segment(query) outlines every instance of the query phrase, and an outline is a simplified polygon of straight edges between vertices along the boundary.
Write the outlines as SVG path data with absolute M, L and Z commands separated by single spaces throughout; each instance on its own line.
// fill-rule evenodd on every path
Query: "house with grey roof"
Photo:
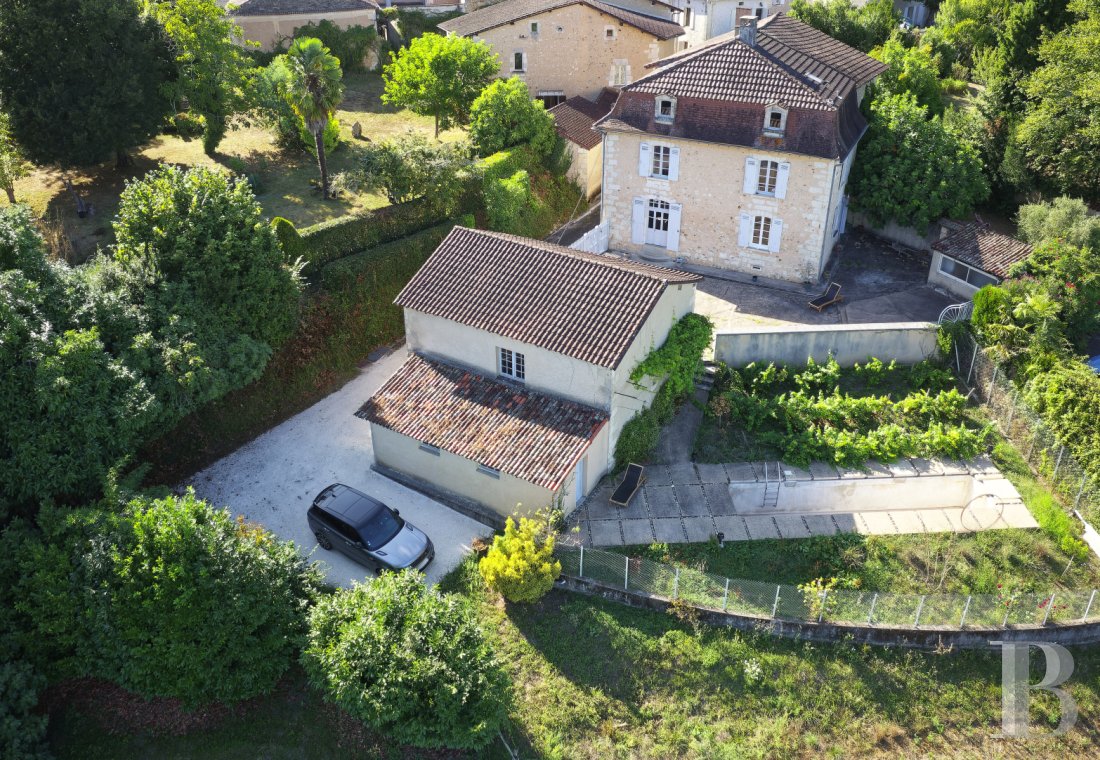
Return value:
M 230 2 L 228 14 L 241 30 L 242 39 L 259 43 L 262 50 L 272 50 L 281 43 L 292 39 L 297 28 L 324 20 L 330 21 L 342 29 L 360 26 L 367 28 L 374 27 L 379 6 L 374 0 L 240 0 L 235 2 Z
M 1010 236 L 992 230 L 987 223 L 977 220 L 963 225 L 953 230 L 943 229 L 944 234 L 931 245 L 933 255 L 928 278 L 929 284 L 939 287 L 963 298 L 969 299 L 981 288 L 987 285 L 997 285 L 1007 277 L 1011 266 L 1028 258 L 1032 252 L 1031 246 Z
M 676 261 L 700 268 L 732 270 L 760 278 L 811 283 L 819 281 L 846 218 L 845 189 L 857 146 L 868 125 L 858 107 L 867 85 L 886 68 L 880 62 L 798 21 L 779 14 L 762 19 L 744 17 L 740 29 L 654 63 L 647 74 L 623 88 L 612 111 L 594 125 L 603 133 L 604 166 L 602 219 L 613 249 L 658 263 Z
M 697 275 L 504 234 L 455 227 L 394 301 L 404 309 L 408 360 L 362 407 L 357 415 L 370 423 L 376 469 L 397 479 L 498 518 L 514 513 L 519 503 L 526 512 L 556 504 L 569 513 L 614 465 L 614 446 L 625 423 L 653 400 L 655 387 L 630 381 L 631 371 L 666 338 L 673 324 L 693 309 Z
M 677 50 L 675 41 L 684 31 L 676 19 L 680 11 L 662 0 L 504 0 L 439 24 L 439 28 L 446 33 L 486 42 L 497 54 L 501 63 L 501 77 L 517 76 L 527 83 L 532 97 L 540 99 L 550 108 L 578 95 L 595 100 L 605 86 L 619 87 L 632 81 L 643 73 L 646 65 Z

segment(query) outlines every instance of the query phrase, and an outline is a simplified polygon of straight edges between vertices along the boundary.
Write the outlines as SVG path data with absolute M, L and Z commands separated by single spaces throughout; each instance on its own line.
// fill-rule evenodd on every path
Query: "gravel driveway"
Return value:
M 459 563 L 474 537 L 492 534 L 492 529 L 370 470 L 373 457 L 369 423 L 352 415 L 402 364 L 407 354 L 403 347 L 367 367 L 354 380 L 321 401 L 269 431 L 184 482 L 193 485 L 198 495 L 218 507 L 224 506 L 267 528 L 281 538 L 294 541 L 302 550 L 323 563 L 329 583 L 344 586 L 371 576 L 369 571 L 338 553 L 320 550 L 307 524 L 305 513 L 316 494 L 332 482 L 342 482 L 382 500 L 426 532 L 435 544 L 437 555 L 425 575 L 434 584 Z

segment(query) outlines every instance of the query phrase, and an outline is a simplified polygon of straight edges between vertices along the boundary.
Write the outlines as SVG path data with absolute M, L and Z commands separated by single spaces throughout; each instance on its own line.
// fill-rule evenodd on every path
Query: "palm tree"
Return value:
M 342 73 L 339 61 L 318 38 L 297 38 L 285 56 L 290 72 L 287 94 L 290 105 L 314 136 L 321 179 L 322 198 L 329 198 L 329 187 L 327 167 L 324 149 L 324 131 L 343 95 Z

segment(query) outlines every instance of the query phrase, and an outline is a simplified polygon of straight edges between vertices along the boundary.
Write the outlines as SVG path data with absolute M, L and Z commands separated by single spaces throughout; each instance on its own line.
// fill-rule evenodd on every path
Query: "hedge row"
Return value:
M 298 230 L 290 220 L 278 217 L 272 223 L 285 251 L 291 259 L 301 258 L 308 264 L 307 273 L 312 274 L 327 264 L 352 254 L 403 238 L 444 221 L 446 213 L 431 203 L 422 199 L 358 214 L 345 216 Z

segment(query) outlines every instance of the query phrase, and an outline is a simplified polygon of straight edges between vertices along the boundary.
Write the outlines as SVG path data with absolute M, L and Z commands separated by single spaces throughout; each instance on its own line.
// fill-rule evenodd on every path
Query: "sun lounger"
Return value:
M 814 309 L 820 313 L 827 307 L 843 300 L 843 296 L 840 295 L 841 285 L 834 283 L 830 283 L 823 293 L 814 299 L 808 302 L 808 306 Z
M 623 508 L 627 507 L 641 486 L 645 482 L 644 469 L 641 465 L 630 463 L 622 481 L 610 497 L 610 504 Z

